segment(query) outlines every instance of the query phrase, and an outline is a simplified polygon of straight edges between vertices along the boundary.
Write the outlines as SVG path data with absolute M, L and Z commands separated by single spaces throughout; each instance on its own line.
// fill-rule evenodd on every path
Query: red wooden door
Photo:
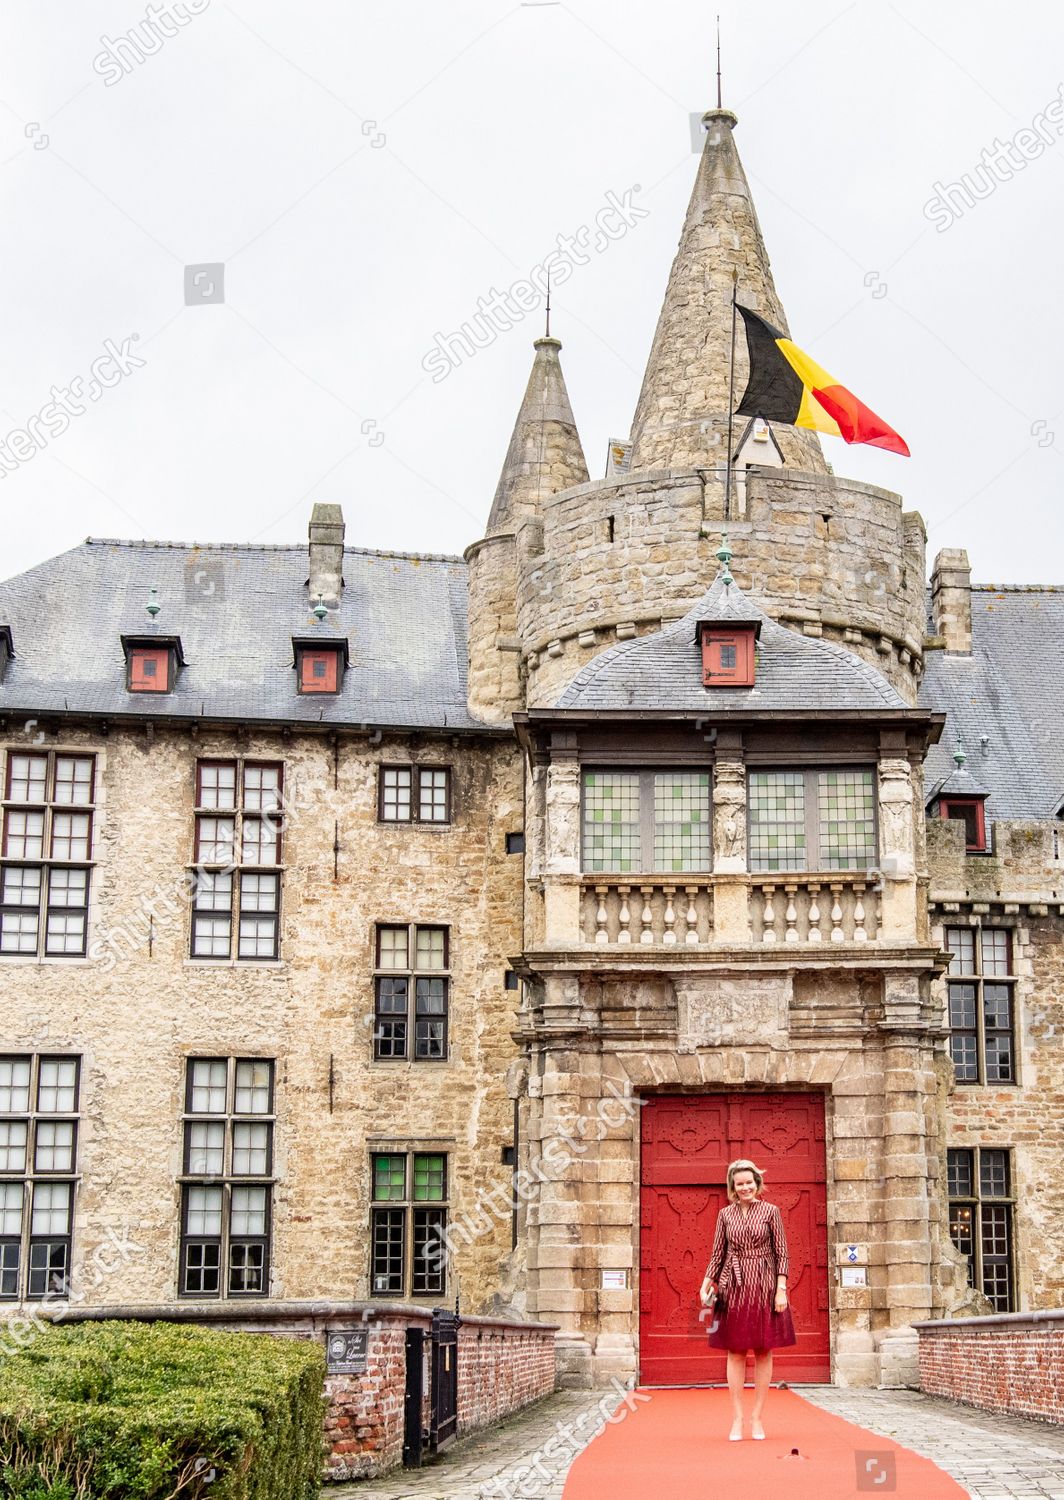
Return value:
M 789 1292 L 797 1345 L 775 1351 L 773 1378 L 810 1382 L 830 1381 L 826 1214 L 826 1176 L 823 1096 L 811 1093 L 749 1093 L 653 1097 L 642 1109 L 640 1278 L 640 1380 L 649 1385 L 700 1384 L 725 1380 L 725 1352 L 710 1350 L 699 1314 L 698 1292 L 709 1258 L 717 1211 L 726 1203 L 726 1167 L 731 1160 L 748 1157 L 765 1170 L 765 1198 L 781 1208 L 790 1250 Z

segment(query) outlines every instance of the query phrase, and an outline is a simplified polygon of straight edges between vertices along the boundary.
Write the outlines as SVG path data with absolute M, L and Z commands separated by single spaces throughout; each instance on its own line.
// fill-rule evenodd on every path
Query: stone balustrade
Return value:
M 714 906 L 725 883 L 747 910 L 742 926 L 751 946 L 855 944 L 876 940 L 881 928 L 880 894 L 864 872 L 786 873 L 736 876 L 586 875 L 580 880 L 580 941 L 606 947 L 654 945 L 685 948 L 719 942 L 730 943 L 738 936 L 714 920 Z
M 865 875 L 853 875 L 842 872 L 757 875 L 751 878 L 750 906 L 752 939 L 756 945 L 860 943 L 875 939 L 880 926 L 878 893 Z
M 710 942 L 713 938 L 713 907 L 711 877 L 704 876 L 669 879 L 657 875 L 649 877 L 593 877 L 583 881 L 582 916 L 582 940 L 603 944 L 654 944 L 686 946 Z

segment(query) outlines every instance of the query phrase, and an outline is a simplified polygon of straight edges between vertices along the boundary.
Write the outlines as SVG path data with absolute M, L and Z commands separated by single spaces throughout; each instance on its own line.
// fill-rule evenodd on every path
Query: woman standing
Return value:
M 731 1162 L 727 1171 L 728 1204 L 718 1213 L 711 1256 L 700 1292 L 702 1305 L 709 1305 L 712 1297 L 721 1299 L 722 1310 L 709 1335 L 710 1347 L 728 1350 L 727 1379 L 734 1412 L 730 1440 L 742 1440 L 742 1392 L 744 1383 L 747 1351 L 753 1351 L 755 1364 L 751 1435 L 755 1439 L 765 1438 L 761 1415 L 772 1372 L 772 1349 L 795 1344 L 796 1340 L 786 1289 L 790 1262 L 780 1208 L 761 1199 L 763 1173 L 751 1160 L 741 1159 Z

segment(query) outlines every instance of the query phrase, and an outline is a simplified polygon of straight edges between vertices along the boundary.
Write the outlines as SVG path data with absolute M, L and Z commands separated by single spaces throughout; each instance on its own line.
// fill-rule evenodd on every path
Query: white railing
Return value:
M 582 940 L 602 945 L 647 945 L 686 946 L 711 942 L 713 937 L 713 910 L 711 877 L 664 878 L 660 876 L 623 878 L 598 876 L 584 878 L 582 902 Z
M 752 939 L 755 944 L 804 944 L 861 943 L 876 939 L 879 926 L 879 895 L 865 875 L 828 872 L 797 875 L 785 873 L 752 876 L 750 908 Z

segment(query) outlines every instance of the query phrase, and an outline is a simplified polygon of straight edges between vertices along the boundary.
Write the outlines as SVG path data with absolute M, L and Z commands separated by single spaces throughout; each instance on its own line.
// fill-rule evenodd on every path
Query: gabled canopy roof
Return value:
M 797 634 L 777 624 L 733 582 L 727 585 L 720 575 L 704 596 L 680 619 L 652 634 L 615 644 L 593 659 L 567 687 L 555 704 L 558 709 L 727 710 L 748 709 L 789 711 L 905 709 L 907 705 L 881 674 L 855 655 L 830 642 Z M 754 687 L 703 687 L 700 649 L 694 635 L 699 620 L 760 622 L 761 632 Z

